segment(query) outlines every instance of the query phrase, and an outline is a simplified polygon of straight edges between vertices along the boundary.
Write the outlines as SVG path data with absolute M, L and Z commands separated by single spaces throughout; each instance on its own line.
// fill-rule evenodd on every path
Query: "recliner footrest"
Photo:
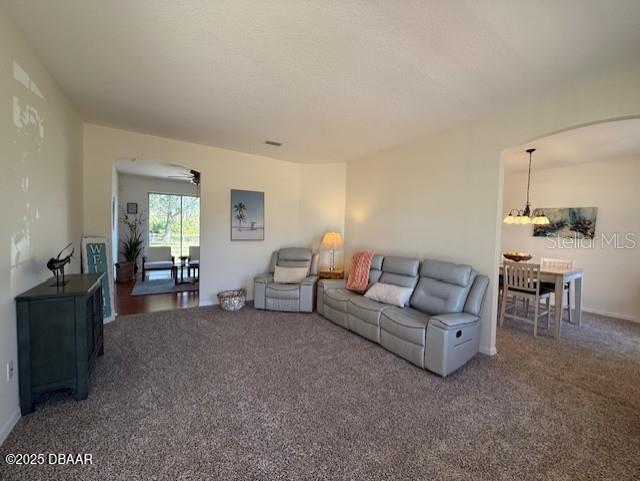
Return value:
M 480 316 L 464 313 L 459 313 L 434 316 L 427 327 L 426 338 L 425 360 L 424 367 L 444 377 L 462 366 L 478 352 L 480 339 Z

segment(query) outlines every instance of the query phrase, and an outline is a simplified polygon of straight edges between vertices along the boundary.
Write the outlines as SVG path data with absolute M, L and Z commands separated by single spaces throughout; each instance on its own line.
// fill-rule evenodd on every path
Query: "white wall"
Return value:
M 118 176 L 119 192 L 118 196 L 119 202 L 119 213 L 126 209 L 126 203 L 134 202 L 138 204 L 138 214 L 144 212 L 142 229 L 145 248 L 148 244 L 148 194 L 151 192 L 155 193 L 178 194 L 193 196 L 197 196 L 197 187 L 190 182 L 176 180 L 124 174 L 120 173 Z M 119 227 L 120 231 L 127 228 L 120 222 Z
M 502 252 L 514 250 L 527 252 L 533 255 L 533 262 L 539 261 L 540 257 L 547 257 L 576 260 L 576 265 L 585 269 L 583 309 L 617 317 L 640 321 L 640 299 L 637 295 L 640 289 L 640 219 L 637 189 L 640 184 L 640 158 L 581 164 L 568 167 L 532 171 L 532 205 L 537 208 L 558 207 L 598 207 L 596 237 L 592 243 L 561 242 L 557 239 L 533 237 L 531 226 L 504 225 L 502 232 Z M 523 206 L 526 185 L 526 172 L 505 174 L 503 212 Z M 620 249 L 603 241 L 602 235 L 611 240 L 614 234 L 619 234 L 619 246 L 637 246 L 631 249 Z M 633 238 L 625 239 L 627 233 L 633 234 Z
M 481 351 L 490 354 L 495 353 L 497 276 L 501 235 L 502 193 L 502 172 L 501 153 L 505 148 L 523 143 L 561 129 L 610 118 L 640 115 L 640 62 L 634 61 L 594 76 L 584 74 L 576 81 L 550 87 L 544 97 L 523 101 L 521 105 L 511 105 L 506 113 L 504 106 L 496 105 L 497 112 L 440 133 L 405 144 L 349 163 L 347 168 L 346 247 L 347 257 L 356 250 L 365 248 L 384 253 L 412 255 L 469 263 L 482 273 L 489 275 L 493 280 L 482 318 Z
M 318 251 L 324 233 L 330 231 L 344 233 L 345 207 L 346 163 L 329 163 L 327 164 L 302 164 L 301 169 L 301 188 L 300 215 L 301 243 L 305 245 L 311 245 L 314 251 Z M 320 268 L 328 268 L 330 261 L 328 252 L 321 252 L 320 261 Z M 343 264 L 343 251 L 335 251 L 335 267 L 340 268 Z
M 321 228 L 314 223 L 301 222 L 301 218 L 312 214 L 324 218 L 327 225 L 340 227 L 344 214 L 332 203 L 327 203 L 324 195 L 306 195 L 303 202 L 301 192 L 318 187 L 311 177 L 303 174 L 307 167 L 299 164 L 207 146 L 93 125 L 84 124 L 84 212 L 85 232 L 89 235 L 110 236 L 111 169 L 115 159 L 132 157 L 154 159 L 183 166 L 200 171 L 202 175 L 201 192 L 201 262 L 200 301 L 203 305 L 217 303 L 216 293 L 222 290 L 240 287 L 248 288 L 248 297 L 252 298 L 252 278 L 267 268 L 271 253 L 282 246 L 307 245 L 321 234 Z M 230 241 L 230 189 L 265 191 L 265 241 Z M 313 171 L 324 179 L 336 177 L 338 196 L 344 198 L 343 165 L 330 164 Z M 329 220 L 336 214 L 335 223 Z
M 111 222 L 111 258 L 114 263 L 118 262 L 119 256 L 120 233 L 119 222 L 119 208 L 120 202 L 119 183 L 120 179 L 114 163 L 112 170 L 111 179 L 112 177 L 111 196 L 112 199 L 110 216 Z M 114 271 L 113 279 L 117 278 Z
M 67 243 L 73 242 L 76 250 L 75 257 L 68 272 L 78 272 L 79 268 L 82 215 L 82 196 L 78 187 L 82 181 L 82 144 L 81 125 L 75 113 L 32 51 L 0 10 L 0 115 L 3 119 L 0 123 L 0 162 L 2 173 L 0 177 L 0 230 L 0 282 L 0 444 L 19 417 L 15 296 L 48 278 L 50 274 L 45 265 L 49 258 L 56 255 Z M 6 365 L 12 359 L 17 372 L 9 383 L 6 378 Z M 29 122 L 29 116 L 39 118 L 34 124 Z

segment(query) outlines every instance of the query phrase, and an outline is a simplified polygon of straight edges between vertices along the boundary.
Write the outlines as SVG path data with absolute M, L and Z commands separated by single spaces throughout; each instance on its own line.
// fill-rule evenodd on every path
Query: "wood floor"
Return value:
M 117 316 L 179 309 L 184 308 L 195 307 L 199 305 L 199 291 L 193 291 L 137 296 L 132 296 L 131 292 L 135 284 L 135 282 L 123 284 L 115 283 L 115 301 Z

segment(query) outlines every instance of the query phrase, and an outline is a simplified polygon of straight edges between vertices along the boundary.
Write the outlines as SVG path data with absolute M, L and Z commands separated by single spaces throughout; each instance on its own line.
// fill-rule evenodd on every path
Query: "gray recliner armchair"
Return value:
M 254 279 L 254 308 L 278 311 L 301 312 L 313 312 L 318 272 L 318 254 L 313 254 L 311 250 L 306 248 L 283 248 L 273 253 L 268 272 Z M 276 266 L 285 267 L 307 267 L 307 277 L 299 283 L 288 284 L 276 283 L 273 277 Z

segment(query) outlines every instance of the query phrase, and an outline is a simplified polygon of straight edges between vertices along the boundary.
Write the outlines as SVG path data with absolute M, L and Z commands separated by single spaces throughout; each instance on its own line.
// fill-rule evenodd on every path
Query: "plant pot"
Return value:
M 134 273 L 134 264 L 130 262 L 125 261 L 116 263 L 116 283 L 128 283 L 132 282 Z

